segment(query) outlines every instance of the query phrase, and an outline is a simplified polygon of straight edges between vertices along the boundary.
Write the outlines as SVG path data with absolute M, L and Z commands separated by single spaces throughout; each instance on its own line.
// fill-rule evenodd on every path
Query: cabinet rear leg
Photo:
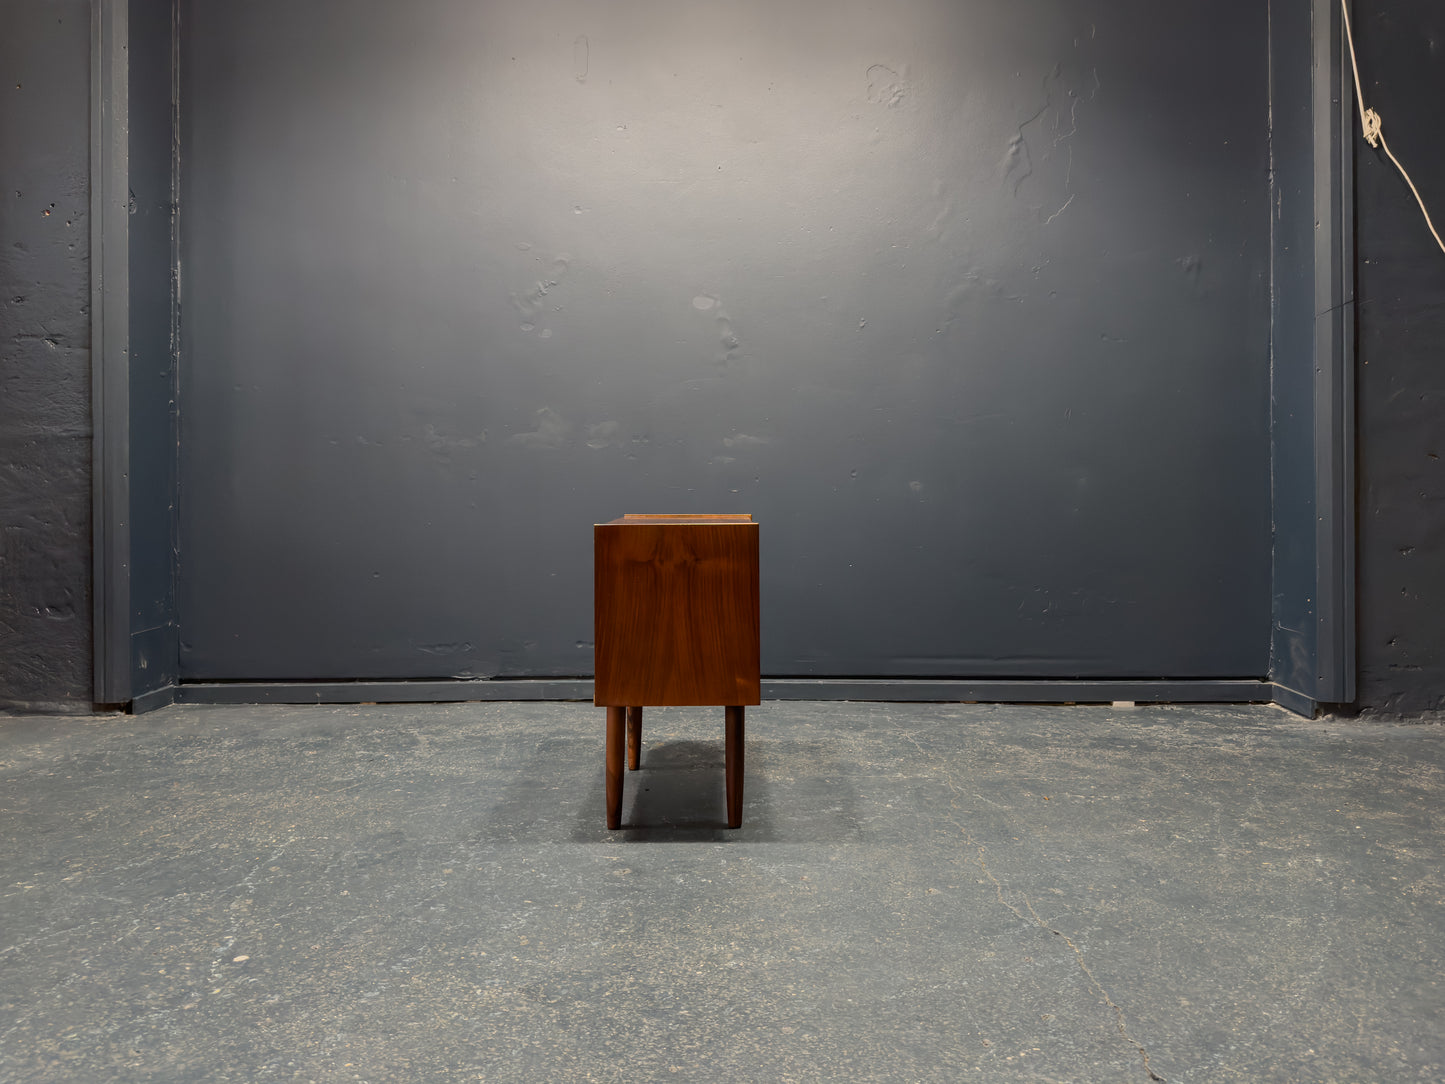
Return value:
M 728 828 L 737 828 L 741 826 L 743 794 L 745 709 L 741 706 L 730 706 L 725 708 L 725 769 Z

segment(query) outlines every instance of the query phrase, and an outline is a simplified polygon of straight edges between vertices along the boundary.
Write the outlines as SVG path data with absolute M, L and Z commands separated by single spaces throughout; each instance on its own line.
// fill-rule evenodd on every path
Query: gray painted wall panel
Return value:
M 745 510 L 764 524 L 764 671 L 792 675 L 1249 677 L 1267 672 L 1269 643 L 1267 28 L 1258 6 L 1061 4 L 477 5 L 434 0 L 425 4 L 204 4 L 187 9 L 181 610 L 183 676 L 211 679 L 571 675 L 590 673 L 590 523 L 630 510 Z

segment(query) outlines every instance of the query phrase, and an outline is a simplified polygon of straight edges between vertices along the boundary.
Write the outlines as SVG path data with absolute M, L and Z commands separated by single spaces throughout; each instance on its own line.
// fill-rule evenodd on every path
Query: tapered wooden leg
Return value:
M 628 769 L 634 771 L 639 768 L 640 756 L 642 716 L 643 710 L 640 705 L 626 708 L 628 759 Z
M 737 828 L 741 826 L 742 813 L 744 770 L 744 751 L 745 709 L 741 706 L 730 706 L 725 708 L 725 769 L 728 828 Z
M 626 708 L 608 706 L 607 710 L 605 795 L 606 799 L 606 821 L 608 830 L 620 829 L 620 822 L 623 786 L 625 740 L 624 731 Z

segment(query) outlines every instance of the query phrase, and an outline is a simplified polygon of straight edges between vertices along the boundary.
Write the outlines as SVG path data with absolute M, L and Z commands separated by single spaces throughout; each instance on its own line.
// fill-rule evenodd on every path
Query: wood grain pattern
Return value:
M 620 828 L 623 781 L 625 707 L 609 707 L 607 711 L 605 777 L 606 822 L 609 831 Z
M 725 778 L 728 827 L 734 829 L 741 827 L 745 760 L 744 755 L 745 708 L 741 706 L 728 706 L 725 710 Z
M 631 706 L 626 709 L 628 770 L 633 771 L 638 770 L 640 765 L 641 733 L 643 706 Z
M 708 516 L 633 516 L 594 526 L 596 705 L 618 706 L 750 705 L 760 703 L 760 644 L 758 526 L 744 515 Z

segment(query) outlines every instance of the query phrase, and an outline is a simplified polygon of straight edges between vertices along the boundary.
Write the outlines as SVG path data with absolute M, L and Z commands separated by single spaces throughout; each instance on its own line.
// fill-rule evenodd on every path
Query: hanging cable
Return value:
M 1434 226 L 1422 197 L 1405 169 L 1390 150 L 1382 132 L 1381 119 L 1378 113 L 1365 105 L 1352 35 L 1350 16 L 1346 0 L 1341 0 L 1343 20 L 1353 71 L 1356 96 L 1361 112 L 1361 122 L 1364 139 L 1372 148 L 1380 147 L 1399 171 L 1417 200 L 1430 232 L 1444 253 L 1445 244 Z

